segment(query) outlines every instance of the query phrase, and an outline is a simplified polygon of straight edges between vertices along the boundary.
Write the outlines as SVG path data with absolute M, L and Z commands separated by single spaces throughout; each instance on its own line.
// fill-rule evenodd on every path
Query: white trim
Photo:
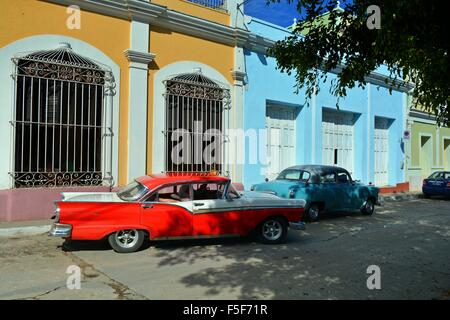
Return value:
M 155 55 L 147 52 L 149 47 L 149 28 L 148 24 L 132 20 L 130 28 L 130 43 L 131 47 L 123 52 L 129 61 L 129 76 L 128 117 L 127 174 L 126 181 L 129 182 L 138 177 L 146 174 L 147 162 L 147 141 L 148 137 L 147 126 L 148 102 L 148 63 L 153 60 Z
M 126 57 L 130 63 L 130 67 L 132 67 L 140 69 L 148 70 L 148 64 L 154 60 L 156 56 L 155 54 L 144 52 L 142 52 L 130 49 L 128 49 L 124 51 L 125 58 Z
M 12 180 L 7 172 L 11 172 L 13 147 L 11 144 L 12 132 L 10 122 L 12 119 L 12 115 L 14 100 L 13 86 L 14 82 L 11 78 L 10 70 L 14 70 L 12 59 L 17 53 L 41 50 L 46 50 L 58 47 L 61 42 L 68 42 L 75 52 L 101 63 L 111 68 L 115 84 L 115 96 L 106 96 L 107 102 L 107 108 L 113 107 L 112 116 L 106 119 L 112 118 L 111 126 L 114 133 L 112 137 L 112 150 L 103 154 L 105 163 L 111 163 L 112 169 L 111 175 L 117 182 L 118 174 L 118 136 L 120 96 L 120 67 L 110 58 L 96 47 L 75 38 L 61 35 L 38 35 L 17 40 L 0 49 L 0 70 L 4 70 L 0 75 L 0 83 L 5 84 L 0 87 L 0 105 L 3 106 L 0 110 L 0 149 L 2 153 L 2 157 L 0 157 L 0 189 L 12 188 Z M 110 149 L 109 143 L 106 143 L 106 147 Z
M 317 112 L 317 86 L 314 87 L 314 92 L 312 97 L 311 106 L 311 118 L 312 116 L 311 123 L 312 126 L 311 131 L 311 138 L 312 152 L 311 163 L 316 163 L 316 153 L 317 125 L 316 120 Z M 320 111 L 322 115 L 322 107 Z M 321 135 L 320 139 L 322 139 L 322 132 Z
M 165 139 L 163 131 L 164 131 L 165 119 L 165 99 L 164 101 L 165 86 L 164 81 L 170 79 L 176 75 L 184 73 L 191 73 L 195 68 L 200 68 L 203 75 L 223 85 L 231 91 L 232 86 L 229 82 L 219 71 L 208 65 L 199 62 L 191 61 L 180 61 L 167 65 L 155 73 L 153 83 L 153 128 L 152 161 L 152 173 L 159 173 L 164 171 L 165 157 L 164 150 L 164 143 Z

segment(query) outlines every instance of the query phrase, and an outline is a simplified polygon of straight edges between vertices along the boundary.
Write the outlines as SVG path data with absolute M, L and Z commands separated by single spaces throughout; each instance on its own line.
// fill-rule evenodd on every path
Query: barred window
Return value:
M 102 184 L 102 143 L 104 103 L 106 71 L 92 61 L 77 54 L 67 45 L 55 50 L 38 51 L 13 60 L 16 65 L 15 81 L 16 85 L 14 118 L 12 122 L 14 129 L 14 155 L 12 176 L 16 187 L 94 186 Z
M 224 148 L 227 113 L 230 103 L 230 94 L 228 89 L 197 72 L 193 73 L 177 75 L 166 82 L 166 91 L 165 96 L 166 100 L 165 139 L 166 172 L 208 172 L 213 170 L 224 175 L 223 163 L 224 159 Z M 174 158 L 182 158 L 182 161 Z

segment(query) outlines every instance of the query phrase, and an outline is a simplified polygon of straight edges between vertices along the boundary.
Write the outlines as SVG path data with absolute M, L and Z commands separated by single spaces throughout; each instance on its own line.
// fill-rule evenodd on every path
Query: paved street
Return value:
M 133 254 L 116 254 L 104 243 L 76 242 L 62 248 L 62 241 L 42 235 L 19 238 L 3 238 L 0 244 L 0 299 L 237 299 L 450 299 L 450 200 L 418 200 L 387 203 L 378 208 L 374 216 L 363 216 L 358 213 L 326 218 L 320 222 L 307 224 L 307 231 L 290 231 L 287 244 L 274 246 L 263 245 L 247 239 L 240 239 L 160 242 L 152 244 L 144 250 Z M 74 263 L 82 268 L 81 290 L 70 290 L 66 289 L 67 267 Z M 381 290 L 368 290 L 366 284 L 369 275 L 365 272 L 369 265 L 378 265 L 381 269 Z

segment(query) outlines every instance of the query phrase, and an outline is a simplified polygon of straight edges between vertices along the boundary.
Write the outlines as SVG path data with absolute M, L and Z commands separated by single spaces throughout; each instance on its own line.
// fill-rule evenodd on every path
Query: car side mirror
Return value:
M 267 178 L 265 178 L 265 182 L 268 182 L 270 180 Z

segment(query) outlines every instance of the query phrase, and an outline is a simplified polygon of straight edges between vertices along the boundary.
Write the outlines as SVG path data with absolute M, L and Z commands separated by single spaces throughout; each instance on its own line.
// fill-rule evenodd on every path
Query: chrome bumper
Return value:
M 291 229 L 298 230 L 305 230 L 305 223 L 301 221 L 297 222 L 290 222 L 289 225 Z
M 48 234 L 50 236 L 61 237 L 66 238 L 71 236 L 72 226 L 67 224 L 64 224 L 54 223 L 51 228 Z

